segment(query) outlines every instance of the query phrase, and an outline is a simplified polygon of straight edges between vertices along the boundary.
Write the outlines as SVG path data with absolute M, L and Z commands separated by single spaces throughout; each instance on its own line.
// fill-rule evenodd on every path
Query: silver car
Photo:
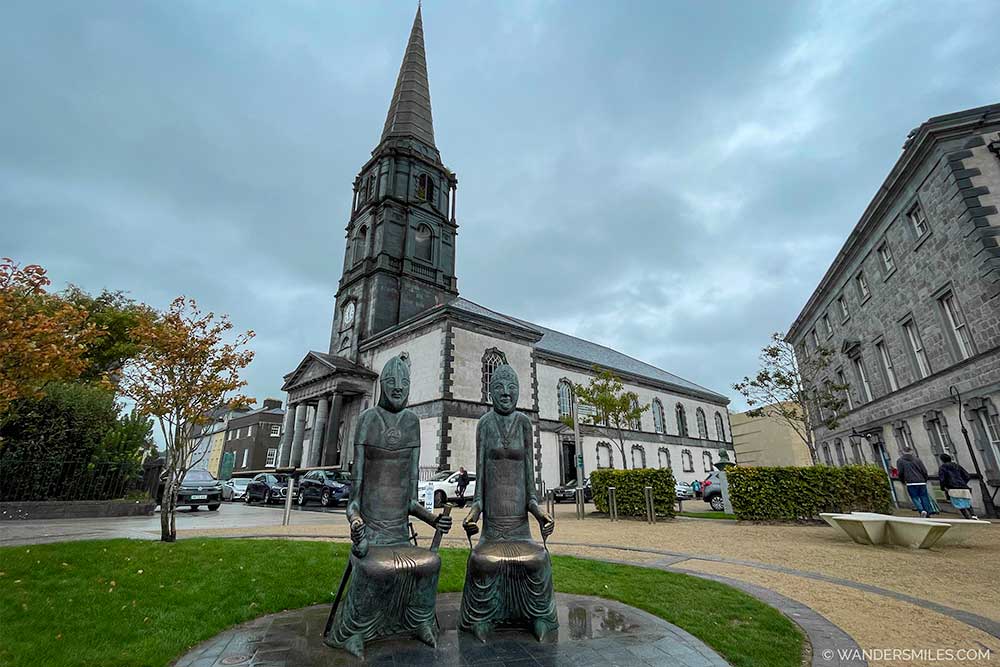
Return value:
M 246 478 L 234 478 L 224 482 L 222 490 L 222 496 L 223 500 L 228 501 L 240 500 L 244 498 L 247 487 L 251 480 Z

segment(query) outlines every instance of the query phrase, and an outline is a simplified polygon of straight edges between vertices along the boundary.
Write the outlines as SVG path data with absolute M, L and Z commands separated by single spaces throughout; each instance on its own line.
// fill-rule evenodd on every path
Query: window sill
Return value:
M 842 319 L 840 323 L 841 325 L 845 325 L 851 318 L 850 314 Z
M 917 239 L 913 248 L 913 251 L 917 251 L 926 241 L 933 233 L 929 230 L 922 235 L 922 236 Z
M 891 270 L 884 273 L 883 278 L 883 282 L 887 281 L 891 277 L 895 274 L 897 269 L 894 265 Z
M 863 306 L 872 298 L 872 294 L 870 292 L 869 294 L 861 299 L 860 304 L 862 306 Z

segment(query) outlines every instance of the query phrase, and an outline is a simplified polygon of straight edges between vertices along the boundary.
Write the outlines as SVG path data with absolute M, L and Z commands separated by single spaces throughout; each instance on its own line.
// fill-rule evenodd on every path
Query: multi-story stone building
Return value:
M 274 399 L 265 399 L 261 408 L 238 414 L 229 419 L 223 449 L 223 455 L 233 453 L 233 473 L 240 473 L 277 467 L 281 427 L 285 413 L 280 400 Z
M 570 411 L 570 382 L 587 383 L 595 366 L 612 370 L 651 408 L 629 433 L 625 462 L 614 445 L 592 428 L 584 427 L 581 436 L 585 472 L 600 467 L 673 467 L 677 478 L 686 481 L 704 477 L 718 458 L 718 449 L 732 450 L 725 396 L 608 348 L 499 313 L 459 297 L 455 263 L 457 243 L 456 175 L 444 166 L 435 143 L 426 66 L 421 15 L 418 9 L 380 141 L 354 181 L 354 195 L 347 229 L 343 273 L 338 285 L 329 352 L 309 352 L 294 371 L 285 376 L 288 406 L 280 457 L 281 467 L 348 466 L 352 459 L 350 440 L 359 412 L 375 403 L 378 371 L 391 356 L 406 351 L 411 361 L 410 406 L 420 418 L 422 447 L 420 463 L 424 471 L 475 467 L 475 432 L 477 421 L 489 408 L 487 389 L 493 369 L 506 362 L 518 372 L 521 388 L 518 406 L 535 424 L 535 473 L 538 482 L 554 485 L 575 477 L 573 435 L 558 419 Z
M 936 455 L 947 451 L 971 472 L 978 466 L 988 483 L 987 493 L 995 497 L 1000 483 L 1000 252 L 1000 108 L 998 104 L 931 118 L 909 134 L 901 155 L 786 336 L 801 358 L 821 344 L 838 352 L 827 379 L 851 387 L 837 429 L 815 428 L 820 460 L 829 464 L 868 461 L 891 467 L 903 448 L 913 448 L 931 471 L 937 472 Z M 983 502 L 978 481 L 973 481 L 975 504 L 982 512 Z M 902 504 L 910 503 L 902 486 L 895 489 Z M 967 430 L 972 452 L 963 435 Z

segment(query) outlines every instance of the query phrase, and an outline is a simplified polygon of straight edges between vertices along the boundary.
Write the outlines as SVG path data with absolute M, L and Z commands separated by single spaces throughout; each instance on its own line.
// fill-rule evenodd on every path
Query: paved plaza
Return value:
M 640 565 L 714 578 L 742 588 L 784 611 L 805 628 L 815 649 L 823 644 L 839 648 L 854 642 L 863 649 L 919 648 L 988 649 L 1000 657 L 1000 571 L 996 566 L 1000 543 L 1000 525 L 990 526 L 964 544 L 921 550 L 893 547 L 865 547 L 853 543 L 825 525 L 763 525 L 740 522 L 681 518 L 652 524 L 636 521 L 611 522 L 595 513 L 577 521 L 572 505 L 556 505 L 557 530 L 548 543 L 553 553 Z M 349 533 L 343 511 L 292 511 L 290 526 L 281 526 L 283 508 L 226 504 L 217 512 L 178 512 L 178 538 L 215 537 L 277 537 L 347 541 Z M 145 518 L 23 522 L 0 523 L 0 546 L 49 541 L 122 537 L 156 540 L 159 528 L 159 515 Z M 444 547 L 469 548 L 465 539 L 456 528 L 444 542 Z M 815 665 L 848 664 L 822 660 L 822 653 L 812 656 Z M 884 661 L 880 665 L 916 663 Z M 426 529 L 420 539 L 430 539 Z

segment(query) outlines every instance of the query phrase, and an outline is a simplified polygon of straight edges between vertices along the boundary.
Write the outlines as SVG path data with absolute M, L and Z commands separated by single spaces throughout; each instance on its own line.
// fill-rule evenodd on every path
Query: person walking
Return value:
M 962 466 L 952 460 L 951 456 L 945 452 L 940 455 L 941 465 L 938 471 L 938 478 L 941 487 L 948 496 L 953 507 L 958 510 L 965 519 L 977 519 L 972 510 L 972 493 L 968 484 L 970 476 Z
M 459 476 L 457 483 L 457 497 L 460 499 L 464 499 L 464 494 L 470 480 L 468 473 L 464 467 L 460 467 Z
M 905 485 L 915 509 L 920 513 L 921 517 L 926 517 L 934 512 L 927 489 L 928 473 L 922 461 L 913 454 L 912 450 L 906 449 L 896 463 L 899 478 Z

